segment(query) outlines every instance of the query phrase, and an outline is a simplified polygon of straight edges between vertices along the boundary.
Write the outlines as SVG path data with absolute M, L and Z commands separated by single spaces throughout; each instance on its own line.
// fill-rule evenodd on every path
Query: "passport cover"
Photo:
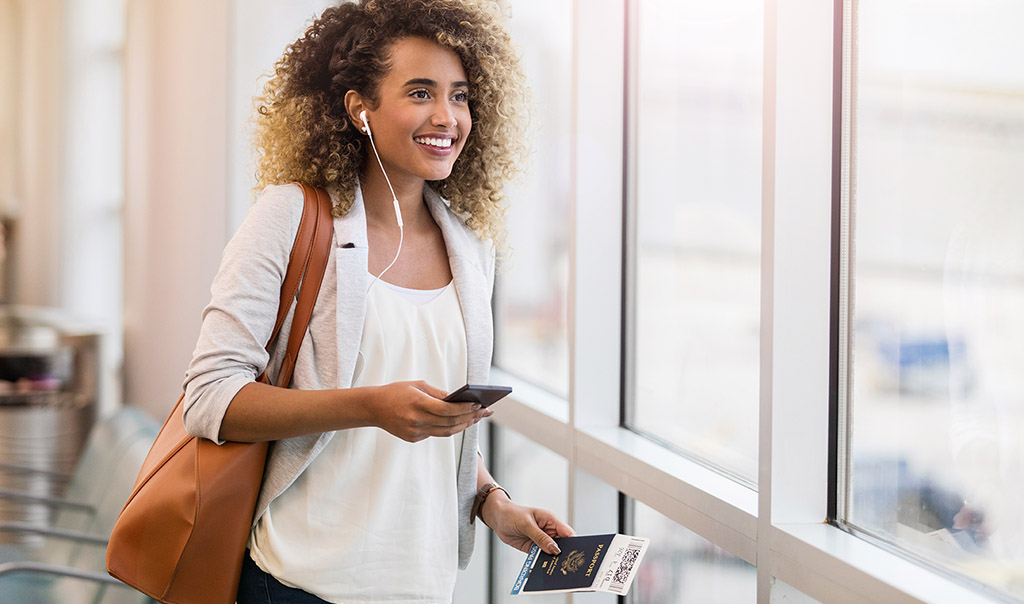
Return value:
M 534 545 L 531 549 L 512 591 L 512 595 L 541 592 L 606 591 L 624 595 L 631 583 L 639 562 L 650 540 L 617 534 L 604 534 L 558 538 L 554 539 L 562 552 L 556 555 L 547 554 Z

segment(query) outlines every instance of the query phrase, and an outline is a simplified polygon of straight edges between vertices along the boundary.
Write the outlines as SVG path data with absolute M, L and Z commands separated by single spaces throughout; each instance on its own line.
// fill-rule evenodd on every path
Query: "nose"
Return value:
M 442 99 L 435 105 L 435 109 L 432 116 L 432 125 L 436 127 L 443 127 L 453 129 L 457 126 L 458 122 L 454 109 L 451 103 L 446 100 Z

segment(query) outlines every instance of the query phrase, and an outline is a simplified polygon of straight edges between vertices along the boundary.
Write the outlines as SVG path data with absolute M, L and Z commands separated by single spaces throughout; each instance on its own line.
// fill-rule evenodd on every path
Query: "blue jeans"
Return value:
M 261 569 L 252 560 L 248 549 L 244 556 L 236 604 L 329 604 L 324 600 L 302 590 L 286 586 Z

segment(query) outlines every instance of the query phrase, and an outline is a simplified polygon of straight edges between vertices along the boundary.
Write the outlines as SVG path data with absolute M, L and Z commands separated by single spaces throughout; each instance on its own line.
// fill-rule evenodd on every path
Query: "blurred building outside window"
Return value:
M 861 0 L 858 4 L 855 143 L 853 197 L 855 256 L 848 289 L 853 301 L 849 463 L 845 522 L 916 556 L 951 569 L 1017 599 L 1024 596 L 1024 437 L 1024 204 L 1024 62 L 1024 41 L 1014 24 L 1024 21 L 1024 5 L 1007 0 L 976 3 Z

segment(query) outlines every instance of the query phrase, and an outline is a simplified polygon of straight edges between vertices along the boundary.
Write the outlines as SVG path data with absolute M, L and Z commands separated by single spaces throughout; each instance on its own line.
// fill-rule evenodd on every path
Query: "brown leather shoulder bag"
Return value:
M 109 574 L 160 602 L 179 604 L 230 604 L 235 600 L 244 553 L 267 457 L 268 443 L 226 443 L 222 445 L 186 434 L 182 417 L 182 396 L 165 422 L 145 460 L 132 493 L 117 520 L 108 545 L 106 561 Z M 275 340 L 293 300 L 297 300 L 285 358 L 276 385 L 288 387 L 295 360 L 310 319 L 330 253 L 333 225 L 330 197 L 323 191 L 301 184 L 305 199 L 302 217 L 289 260 L 275 327 L 267 345 L 268 351 Z M 258 379 L 269 383 L 265 374 Z

